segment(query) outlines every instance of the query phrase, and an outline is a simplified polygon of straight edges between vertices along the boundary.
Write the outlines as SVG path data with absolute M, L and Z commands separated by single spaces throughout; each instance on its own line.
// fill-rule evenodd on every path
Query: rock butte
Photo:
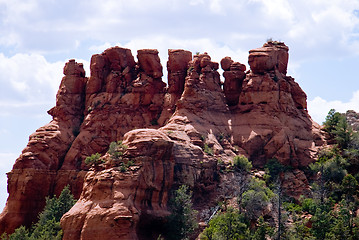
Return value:
M 5 207 L 0 216 L 0 232 L 11 232 L 21 225 L 30 226 L 44 206 L 46 196 L 60 193 L 64 186 L 69 184 L 72 192 L 79 201 L 61 220 L 65 239 L 152 239 L 156 238 L 164 217 L 168 214 L 167 203 L 170 190 L 182 184 L 190 186 L 194 194 L 194 206 L 203 214 L 219 200 L 236 196 L 241 177 L 235 173 L 220 173 L 218 159 L 228 164 L 237 153 L 248 157 L 257 168 L 263 167 L 268 159 L 276 158 L 283 164 L 292 166 L 293 170 L 282 176 L 285 191 L 296 199 L 309 191 L 307 178 L 299 168 L 315 161 L 315 153 L 325 142 L 319 125 L 313 122 L 307 111 L 306 95 L 292 77 L 286 75 L 288 59 L 288 47 L 282 42 L 266 42 L 263 47 L 249 51 L 249 62 L 250 70 L 246 72 L 246 66 L 225 56 L 220 62 L 225 80 L 221 83 L 218 71 L 219 64 L 211 61 L 211 57 L 206 53 L 196 55 L 184 50 L 170 50 L 167 64 L 168 74 L 168 87 L 162 80 L 163 72 L 157 50 L 151 49 L 138 50 L 137 63 L 129 49 L 113 47 L 91 57 L 90 77 L 85 77 L 83 65 L 71 60 L 64 66 L 64 75 L 56 99 L 56 106 L 48 111 L 53 120 L 30 135 L 29 142 L 8 174 L 8 188 L 9 196 Z M 94 153 L 105 154 L 111 142 L 121 140 L 128 146 L 125 157 L 136 163 L 129 171 L 123 172 L 109 164 L 93 169 L 84 164 L 84 159 Z M 213 149 L 213 154 L 204 153 L 204 144 Z

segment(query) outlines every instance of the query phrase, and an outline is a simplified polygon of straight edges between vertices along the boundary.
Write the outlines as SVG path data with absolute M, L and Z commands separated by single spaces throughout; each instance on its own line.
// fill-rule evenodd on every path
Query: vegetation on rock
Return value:
M 211 147 L 206 143 L 204 145 L 203 151 L 207 154 L 211 156 L 213 156 L 213 148 Z
M 125 158 L 124 155 L 125 151 L 127 150 L 127 146 L 122 143 L 122 141 L 118 141 L 116 142 L 111 142 L 111 143 L 107 152 L 110 156 L 108 160 L 104 157 L 100 157 L 102 156 L 98 153 L 94 154 L 85 158 L 85 164 L 91 167 L 97 167 L 101 164 L 108 162 L 111 166 L 118 167 L 118 169 L 122 172 L 126 172 L 130 166 L 131 166 L 135 165 L 134 161 Z
M 86 157 L 85 161 L 85 165 L 86 164 L 90 166 L 96 166 L 102 163 L 103 163 L 105 162 L 101 159 L 101 155 L 98 153 L 94 154 L 91 154 L 93 155 Z
M 115 142 L 111 142 L 110 146 L 109 147 L 108 152 L 113 160 L 119 161 L 121 160 L 123 156 L 125 151 L 127 150 L 127 146 L 122 143 L 122 141 L 119 141 Z
M 252 164 L 248 159 L 248 158 L 242 155 L 238 155 L 233 158 L 233 166 L 234 166 L 236 170 L 245 172 L 249 173 L 252 168 Z

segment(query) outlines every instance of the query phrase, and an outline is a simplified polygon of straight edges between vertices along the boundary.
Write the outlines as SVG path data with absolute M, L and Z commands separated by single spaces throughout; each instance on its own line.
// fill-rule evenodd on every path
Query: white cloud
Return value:
M 65 63 L 60 61 L 59 62 L 51 63 L 47 62 L 43 56 L 36 54 L 17 54 L 9 58 L 0 53 L 0 72 L 2 73 L 0 76 L 0 81 L 1 85 L 6 86 L 7 95 L 0 96 L 0 100 L 2 101 L 11 99 L 11 95 L 21 95 L 21 98 L 29 101 L 38 100 L 36 101 L 54 99 L 54 95 L 55 95 L 62 77 L 62 69 Z
M 5 22 L 7 23 L 13 21 L 17 21 L 26 14 L 33 14 L 33 10 L 34 12 L 37 8 L 39 1 L 33 0 L 11 0 L 13 1 L 0 0 L 0 5 L 1 7 L 6 9 L 5 14 L 3 16 Z
M 193 5 L 204 4 L 204 0 L 190 0 L 189 3 L 191 5 Z
M 89 50 L 95 53 L 101 53 L 105 50 L 111 47 L 113 47 L 113 45 L 111 43 L 107 42 L 103 43 L 105 44 L 98 45 L 94 45 L 89 47 Z
M 354 10 L 359 9 L 359 2 L 355 0 L 340 1 L 336 0 L 332 1 L 318 0 L 313 1 L 265 0 L 230 0 L 226 1 L 220 0 L 158 0 L 150 1 L 136 0 L 132 1 L 116 0 L 105 0 L 100 2 L 96 0 L 71 2 L 71 8 L 68 7 L 68 1 L 53 1 L 35 0 L 17 1 L 2 1 L 5 9 L 0 21 L 6 22 L 0 30 L 0 44 L 7 45 L 13 43 L 16 49 L 33 52 L 35 50 L 44 54 L 50 52 L 74 50 L 89 39 L 95 40 L 97 45 L 101 45 L 107 42 L 120 42 L 124 44 L 135 39 L 146 39 L 154 35 L 167 35 L 180 40 L 208 38 L 217 43 L 223 43 L 232 49 L 242 48 L 249 49 L 263 42 L 269 37 L 287 42 L 292 48 L 299 49 L 296 57 L 305 58 L 324 55 L 335 57 L 354 51 L 359 52 L 356 48 L 359 40 L 355 29 L 359 27 L 358 17 L 354 14 Z M 247 36 L 242 38 L 237 36 Z
M 316 1 L 295 1 L 291 2 L 293 11 L 295 11 L 293 23 L 289 25 L 288 34 L 289 40 L 296 42 L 295 46 L 304 50 L 302 54 L 306 54 L 305 58 L 321 57 L 341 57 L 349 53 L 354 50 L 353 46 L 354 42 L 349 41 L 350 36 L 355 32 L 359 25 L 359 19 L 354 15 L 354 10 L 359 8 L 359 1 L 332 1 L 318 0 Z
M 294 17 L 294 13 L 290 4 L 291 3 L 286 0 L 274 0 L 270 1 L 266 0 L 261 0 L 257 1 L 263 4 L 262 12 L 265 14 L 270 18 L 280 19 L 284 21 L 292 21 Z
M 337 101 L 339 100 L 333 101 L 325 101 L 327 100 L 320 98 L 322 97 L 316 97 L 312 100 L 308 101 L 308 110 L 313 120 L 320 124 L 325 121 L 325 118 L 328 113 L 330 109 L 334 109 L 339 112 L 344 113 L 348 110 L 353 110 L 357 112 L 359 112 L 359 90 L 358 90 L 353 93 L 351 100 L 347 102 Z
M 223 4 L 223 1 L 219 0 L 210 0 L 210 10 L 215 13 L 218 14 L 224 15 L 224 9 L 222 8 Z
M 16 54 L 11 57 L 6 57 L 4 54 L 0 53 L 0 83 L 2 87 L 0 91 L 0 105 L 10 106 L 15 104 L 20 105 L 35 105 L 40 103 L 45 104 L 49 102 L 55 103 L 56 94 L 63 76 L 63 68 L 66 61 L 59 61 L 52 63 L 47 61 L 44 56 L 37 54 Z M 87 71 L 89 71 L 89 62 L 81 59 L 77 62 L 83 62 Z

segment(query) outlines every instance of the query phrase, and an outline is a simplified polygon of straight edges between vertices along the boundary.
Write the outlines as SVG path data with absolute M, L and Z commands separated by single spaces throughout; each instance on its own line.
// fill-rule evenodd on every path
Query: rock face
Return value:
M 345 114 L 346 118 L 348 122 L 351 126 L 353 130 L 358 131 L 359 131 L 359 113 L 356 113 L 356 112 L 352 110 L 348 110 Z
M 127 161 L 132 161 L 136 166 L 130 167 L 129 171 L 123 172 L 116 168 L 110 168 L 97 171 L 98 172 L 91 171 L 86 175 L 83 190 L 80 199 L 72 209 L 62 217 L 62 227 L 64 230 L 64 239 L 137 239 L 136 227 L 140 224 L 140 215 L 147 215 L 153 218 L 167 213 L 166 205 L 168 198 L 168 193 L 173 183 L 173 176 L 174 160 L 172 157 L 173 142 L 163 133 L 157 130 L 151 129 L 143 129 L 141 130 L 134 130 L 125 134 L 123 143 L 128 146 L 126 153 Z
M 283 176 L 283 184 L 288 194 L 295 197 L 309 190 L 305 174 L 297 168 L 313 162 L 315 152 L 324 142 L 318 125 L 312 121 L 306 110 L 306 96 L 294 79 L 286 75 L 288 59 L 288 47 L 278 42 L 268 42 L 261 48 L 250 51 L 249 58 L 250 71 L 242 64 L 227 57 L 221 60 L 224 78 L 223 89 L 218 70 L 219 66 L 207 53 L 195 55 L 185 50 L 169 50 L 168 68 L 168 88 L 161 79 L 163 72 L 157 50 L 147 49 L 138 51 L 136 63 L 129 49 L 114 47 L 91 57 L 91 77 L 86 78 L 82 65 L 71 60 L 65 65 L 63 78 L 57 97 L 56 106 L 48 112 L 54 117 L 51 122 L 31 135 L 28 145 L 18 159 L 8 177 L 9 197 L 5 208 L 0 217 L 0 233 L 5 231 L 9 233 L 22 224 L 29 226 L 43 208 L 46 196 L 60 193 L 63 187 L 68 184 L 78 201 L 72 209 L 64 215 L 61 221 L 65 239 L 156 239 L 161 231 L 164 218 L 168 214 L 167 201 L 172 190 L 184 183 L 193 190 L 195 207 L 203 214 L 219 200 L 235 196 L 238 191 L 238 182 L 241 178 L 233 173 L 221 173 L 219 162 L 230 163 L 235 155 L 242 154 L 248 157 L 256 167 L 263 167 L 268 159 L 277 158 L 281 163 L 292 166 L 295 170 Z M 111 142 L 120 140 L 128 147 L 123 156 L 123 164 L 130 162 L 134 165 L 124 169 L 114 163 L 110 155 L 105 154 Z M 85 158 L 96 152 L 103 154 L 104 164 L 92 169 L 83 162 Z
M 76 166 L 72 166 L 68 171 L 61 170 L 69 147 L 73 142 L 76 136 L 76 132 L 82 122 L 83 116 L 84 95 L 86 80 L 82 64 L 78 64 L 74 60 L 70 60 L 64 67 L 64 75 L 57 95 L 56 106 L 48 112 L 54 117 L 50 123 L 40 128 L 29 137 L 29 143 L 15 163 L 12 170 L 8 175 L 8 187 L 9 197 L 5 207 L 0 216 L 1 221 L 0 228 L 0 232 L 11 232 L 21 225 L 29 226 L 36 218 L 45 205 L 44 197 L 55 193 L 59 194 L 64 186 L 73 181 L 78 182 L 72 186 L 72 190 L 75 195 L 81 194 L 82 184 L 84 174 L 80 171 L 76 171 Z
M 270 42 L 265 43 L 262 48 L 251 50 L 248 52 L 250 53 L 248 62 L 251 68 L 252 72 L 256 74 L 260 73 L 264 73 L 270 71 L 277 70 L 281 73 L 285 75 L 287 72 L 287 66 L 289 57 L 288 52 L 289 48 L 284 44 L 280 42 L 272 41 L 268 41 Z
M 295 167 L 306 166 L 314 160 L 315 146 L 319 146 L 323 144 L 323 138 L 321 135 L 319 125 L 313 122 L 307 112 L 306 95 L 292 77 L 286 76 L 286 69 L 288 58 L 288 48 L 282 43 L 270 42 L 265 44 L 262 48 L 251 50 L 249 56 L 249 62 L 251 70 L 243 81 L 240 92 L 237 105 L 231 107 L 233 136 L 234 143 L 245 150 L 255 166 L 263 166 L 267 159 L 276 158 L 283 164 Z M 228 97 L 233 101 L 233 94 Z
M 230 57 L 226 57 L 221 60 L 221 66 L 224 71 L 223 75 L 226 80 L 225 81 L 223 87 L 224 92 L 228 106 L 234 106 L 238 104 L 239 100 L 239 96 L 241 92 L 242 88 L 243 80 L 244 80 L 246 76 L 245 72 L 246 68 L 246 66 L 237 62 L 234 62 Z
M 162 69 L 156 50 L 143 50 L 138 53 L 142 65 L 136 64 L 130 50 L 117 47 L 108 49 L 102 54 L 94 55 L 91 60 L 91 76 L 87 79 L 82 65 L 70 60 L 64 67 L 64 76 L 57 94 L 56 106 L 50 110 L 49 114 L 53 116 L 53 121 L 41 128 L 31 135 L 28 145 L 17 160 L 12 170 L 8 175 L 8 181 L 9 197 L 5 208 L 0 217 L 1 221 L 0 232 L 11 232 L 22 224 L 28 226 L 35 220 L 45 204 L 45 197 L 54 194 L 59 195 L 64 186 L 69 184 L 74 195 L 78 198 L 81 194 L 84 177 L 89 168 L 84 163 L 84 159 L 94 153 L 98 152 L 102 153 L 106 152 L 110 143 L 122 139 L 125 133 L 133 129 L 144 127 L 159 128 L 157 120 L 161 114 L 164 102 L 165 84 L 160 78 L 162 74 Z

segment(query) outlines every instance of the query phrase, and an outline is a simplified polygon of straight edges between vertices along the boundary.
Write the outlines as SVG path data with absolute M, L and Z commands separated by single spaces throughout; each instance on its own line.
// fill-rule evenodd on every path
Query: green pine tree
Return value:
M 22 226 L 16 229 L 14 233 L 10 235 L 4 234 L 1 237 L 2 240 L 62 240 L 62 230 L 60 224 L 60 220 L 63 215 L 75 204 L 75 200 L 69 189 L 69 186 L 66 186 L 62 191 L 58 199 L 57 197 L 50 198 L 46 198 L 46 205 L 43 211 L 39 215 L 39 219 L 37 223 L 32 226 L 29 230 Z
M 192 195 L 192 192 L 189 192 L 187 185 L 183 185 L 178 188 L 175 192 L 173 197 L 170 201 L 169 204 L 172 214 L 168 218 L 167 231 L 166 235 L 166 239 L 175 240 L 179 240 L 186 239 L 198 226 L 196 219 L 197 211 L 193 210 L 192 205 L 191 199 Z

